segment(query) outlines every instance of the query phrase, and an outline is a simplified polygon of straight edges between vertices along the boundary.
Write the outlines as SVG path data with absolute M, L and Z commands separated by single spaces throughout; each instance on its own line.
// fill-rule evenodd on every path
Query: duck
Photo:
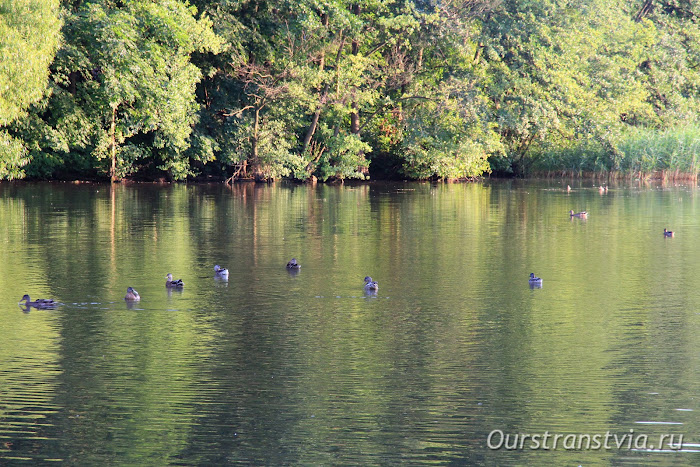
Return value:
M 227 279 L 229 274 L 228 269 L 218 266 L 220 265 L 215 265 L 214 269 L 216 277 L 220 278 Z
M 530 273 L 529 280 L 529 284 L 534 285 L 540 285 L 542 284 L 542 280 L 540 277 L 536 277 L 534 273 Z
M 674 236 L 674 232 L 672 231 L 668 231 L 665 227 L 664 229 L 664 237 L 672 237 Z
M 128 287 L 127 290 L 126 296 L 124 298 L 125 300 L 130 301 L 136 301 L 140 300 L 140 296 L 138 292 L 134 289 L 132 287 Z
M 378 284 L 377 282 L 372 280 L 371 276 L 366 276 L 364 280 L 365 284 L 365 289 L 368 290 L 374 291 L 378 290 Z
M 183 288 L 185 283 L 181 280 L 183 279 L 173 280 L 172 274 L 168 273 L 166 277 L 166 281 L 165 286 L 168 288 Z
M 576 213 L 575 214 L 573 210 L 570 210 L 570 217 L 574 217 L 585 218 L 587 215 L 587 211 L 584 211 Z
M 297 263 L 297 262 L 296 258 L 292 258 L 287 264 L 286 267 L 289 269 L 300 269 L 301 267 L 301 265 Z
M 27 308 L 32 307 L 42 309 L 55 308 L 59 304 L 51 299 L 38 299 L 34 301 L 31 301 L 29 294 L 25 294 L 22 298 L 19 303 L 25 302 L 23 303 Z

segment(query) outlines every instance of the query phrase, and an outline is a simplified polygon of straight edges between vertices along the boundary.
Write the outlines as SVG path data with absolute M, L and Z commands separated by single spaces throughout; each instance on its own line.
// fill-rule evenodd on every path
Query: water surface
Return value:
M 565 191 L 566 182 L 485 182 L 476 184 L 376 183 L 354 186 L 253 185 L 171 186 L 141 185 L 0 184 L 0 320 L 0 459 L 4 463 L 159 465 L 303 464 L 308 465 L 449 464 L 506 465 L 596 465 L 619 464 L 697 465 L 700 460 L 698 400 L 700 385 L 700 207 L 697 186 L 614 185 L 603 195 L 588 181 Z M 526 441 L 521 449 L 488 449 L 487 438 L 495 429 L 507 434 L 646 435 L 652 446 L 661 434 L 684 434 L 684 448 L 650 452 L 628 448 L 574 449 L 535 449 Z M 16 303 L 23 294 L 62 301 L 57 310 L 22 310 Z M 169 291 L 163 286 L 167 272 L 186 282 L 183 291 Z M 128 285 L 138 289 L 143 300 L 130 307 L 123 300 Z M 365 294 L 362 283 L 367 274 L 380 283 L 377 294 Z M 229 282 L 214 280 L 215 263 L 230 268 Z M 527 278 L 531 271 L 544 279 L 542 289 L 530 289 Z M 295 275 L 284 266 L 294 256 L 303 268 Z M 590 211 L 587 219 L 569 219 L 569 209 Z M 675 238 L 663 238 L 664 227 L 676 232 Z

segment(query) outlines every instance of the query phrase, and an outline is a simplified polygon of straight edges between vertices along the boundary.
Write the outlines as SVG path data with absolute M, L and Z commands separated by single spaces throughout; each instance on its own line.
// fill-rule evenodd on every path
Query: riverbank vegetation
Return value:
M 681 0 L 547 0 L 539 2 L 520 0 L 327 0 L 268 0 L 0 0 L 0 32 L 9 39 L 0 44 L 0 178 L 185 179 L 196 177 L 226 180 L 291 178 L 303 181 L 360 178 L 463 179 L 490 173 L 515 175 L 550 174 L 697 177 L 700 146 L 700 25 L 700 6 Z

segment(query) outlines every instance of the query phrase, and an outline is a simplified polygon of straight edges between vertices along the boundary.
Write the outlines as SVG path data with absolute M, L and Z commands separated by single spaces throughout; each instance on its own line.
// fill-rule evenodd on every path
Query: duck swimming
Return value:
M 289 269 L 300 269 L 301 267 L 301 265 L 296 262 L 298 261 L 294 258 L 293 258 L 287 263 L 286 267 Z
M 32 307 L 40 309 L 44 309 L 55 308 L 59 304 L 51 299 L 38 299 L 32 302 L 29 295 L 25 294 L 22 298 L 19 303 L 25 302 L 23 303 L 27 308 Z
M 570 210 L 570 217 L 586 218 L 587 214 L 587 211 L 584 211 L 576 213 L 575 214 L 573 210 Z
M 173 280 L 172 274 L 168 273 L 166 277 L 166 282 L 165 286 L 168 288 L 183 288 L 185 283 L 181 280 L 183 279 Z
M 377 282 L 372 280 L 371 276 L 366 276 L 364 280 L 365 284 L 365 289 L 368 290 L 374 291 L 378 290 L 378 284 Z
M 672 231 L 668 231 L 665 227 L 664 229 L 664 237 L 672 237 L 674 236 L 674 232 Z
M 536 277 L 534 273 L 530 273 L 529 280 L 529 284 L 534 285 L 541 285 L 542 283 L 542 279 L 538 277 Z
M 140 300 L 140 296 L 138 292 L 131 287 L 128 287 L 126 295 L 124 299 L 128 301 L 136 301 Z
M 214 269 L 216 277 L 224 279 L 227 279 L 229 274 L 228 269 L 220 267 L 219 265 L 215 265 Z

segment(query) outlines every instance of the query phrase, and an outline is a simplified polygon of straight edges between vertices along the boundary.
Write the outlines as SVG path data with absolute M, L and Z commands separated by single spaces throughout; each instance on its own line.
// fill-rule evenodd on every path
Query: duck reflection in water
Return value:
M 178 295 L 182 295 L 184 290 L 182 287 L 178 288 L 174 287 L 168 287 L 170 288 L 166 288 L 167 297 L 170 298 L 172 297 L 173 293 L 177 294 Z
M 289 275 L 290 276 L 295 277 L 300 274 L 300 269 L 294 269 L 286 268 L 287 272 Z

